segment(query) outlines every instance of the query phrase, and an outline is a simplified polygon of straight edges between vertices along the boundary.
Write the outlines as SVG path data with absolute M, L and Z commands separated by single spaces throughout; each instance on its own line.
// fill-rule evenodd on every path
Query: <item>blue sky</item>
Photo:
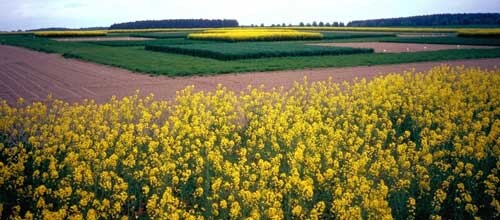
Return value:
M 298 0 L 255 0 L 251 1 L 225 0 L 206 0 L 202 1 L 188 0 L 176 1 L 162 0 L 144 0 L 140 1 L 114 0 L 89 0 L 85 1 L 67 0 L 0 0 L 0 30 L 32 29 L 46 27 L 67 27 L 72 28 L 102 26 L 108 26 L 115 23 L 139 20 L 156 19 L 199 18 L 206 18 L 210 19 L 225 18 L 237 19 L 243 25 L 255 24 L 292 23 L 319 21 L 329 22 L 336 21 L 348 22 L 352 20 L 395 17 L 442 13 L 498 12 L 500 12 L 500 0 L 416 0 L 412 1 L 394 0 Z

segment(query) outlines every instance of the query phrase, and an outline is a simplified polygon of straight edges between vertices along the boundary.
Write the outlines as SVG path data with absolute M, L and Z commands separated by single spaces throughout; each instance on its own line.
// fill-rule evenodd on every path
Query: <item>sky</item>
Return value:
M 353 20 L 399 17 L 443 13 L 453 13 L 500 12 L 500 0 L 361 0 L 248 0 L 244 1 L 234 0 L 205 0 L 201 1 L 189 0 L 176 1 L 168 0 L 88 0 L 84 1 L 72 0 L 0 0 L 0 30 L 5 31 L 55 27 L 79 28 L 84 27 L 106 27 L 115 23 L 143 20 L 178 19 L 198 18 L 215 19 L 237 19 L 241 25 L 290 23 L 294 24 L 317 21 L 329 22 L 338 21 L 346 23 Z

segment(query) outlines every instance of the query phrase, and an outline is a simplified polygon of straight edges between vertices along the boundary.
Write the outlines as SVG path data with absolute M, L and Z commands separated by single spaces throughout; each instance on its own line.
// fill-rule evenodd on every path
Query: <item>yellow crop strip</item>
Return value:
M 99 104 L 87 101 L 72 105 L 58 101 L 26 105 L 10 106 L 4 101 L 0 103 L 0 212 L 1 219 L 128 219 L 137 217 L 156 219 L 281 219 L 285 218 L 316 219 L 353 219 L 430 218 L 434 219 L 469 218 L 498 219 L 500 211 L 499 201 L 500 137 L 500 70 L 489 71 L 441 66 L 424 73 L 393 74 L 368 81 L 361 80 L 351 84 L 338 84 L 330 82 L 297 83 L 290 89 L 265 90 L 250 87 L 239 95 L 220 87 L 214 92 L 194 92 L 192 86 L 178 92 L 175 102 L 155 101 L 153 97 L 141 98 L 134 96 Z
M 322 34 L 315 32 L 307 32 L 288 29 L 257 28 L 223 28 L 219 29 L 212 29 L 197 33 L 192 33 L 188 35 L 188 39 L 203 40 L 212 40 L 235 41 L 261 41 L 284 40 L 303 40 L 322 39 Z

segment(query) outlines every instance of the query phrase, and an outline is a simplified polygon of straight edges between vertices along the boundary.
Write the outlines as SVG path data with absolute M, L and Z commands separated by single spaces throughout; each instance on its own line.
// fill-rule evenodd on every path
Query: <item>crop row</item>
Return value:
M 232 60 L 271 57 L 302 56 L 338 55 L 366 53 L 372 53 L 374 49 L 337 47 L 333 47 L 306 45 L 303 43 L 298 43 L 274 42 L 270 43 L 258 42 L 247 42 L 243 43 L 222 43 L 200 44 L 172 45 L 149 44 L 144 48 L 147 50 L 182 54 L 194 56 L 210 58 L 222 60 Z

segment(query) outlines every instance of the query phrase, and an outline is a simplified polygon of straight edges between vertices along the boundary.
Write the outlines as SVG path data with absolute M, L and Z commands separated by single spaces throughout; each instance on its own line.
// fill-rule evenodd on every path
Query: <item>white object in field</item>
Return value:
M 385 54 L 386 50 L 386 49 L 384 49 L 383 51 Z
M 428 49 L 426 48 L 428 47 L 424 46 L 424 50 Z
M 406 51 L 409 52 L 411 50 L 408 48 L 406 48 Z
M 457 45 L 457 48 L 460 48 L 460 45 Z

